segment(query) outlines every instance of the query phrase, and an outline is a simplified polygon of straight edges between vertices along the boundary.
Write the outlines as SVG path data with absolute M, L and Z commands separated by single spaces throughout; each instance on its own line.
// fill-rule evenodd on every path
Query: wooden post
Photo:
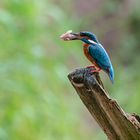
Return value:
M 93 117 L 97 122 L 107 136 L 109 140 L 140 140 L 140 118 L 138 115 L 134 114 L 132 115 L 124 112 L 122 108 L 120 107 L 116 101 L 110 98 L 108 94 L 105 90 L 99 76 L 100 75 L 96 73 L 91 75 L 90 71 L 91 69 L 84 68 L 82 69 L 78 69 L 68 75 L 68 77 L 79 96 Z

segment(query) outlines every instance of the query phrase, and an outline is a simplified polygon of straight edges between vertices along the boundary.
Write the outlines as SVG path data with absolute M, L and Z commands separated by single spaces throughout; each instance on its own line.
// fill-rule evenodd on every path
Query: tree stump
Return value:
M 77 92 L 82 101 L 85 105 L 93 117 L 97 122 L 107 136 L 109 140 L 140 140 L 140 118 L 138 115 L 134 114 L 125 113 L 115 100 L 111 99 L 108 94 L 104 89 L 102 81 L 101 81 L 98 73 L 90 73 L 91 69 L 83 68 L 82 69 L 78 69 L 68 75 L 68 77 L 73 86 Z

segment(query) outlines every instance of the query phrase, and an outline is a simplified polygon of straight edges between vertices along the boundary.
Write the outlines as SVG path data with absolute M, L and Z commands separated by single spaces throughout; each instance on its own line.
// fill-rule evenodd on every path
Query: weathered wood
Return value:
M 140 140 L 140 118 L 139 116 L 135 114 L 131 115 L 127 113 L 125 113 L 115 100 L 111 99 L 108 94 L 104 89 L 102 82 L 100 79 L 99 75 L 97 73 L 93 74 L 90 73 L 90 69 L 82 68 L 84 69 L 78 69 L 68 75 L 68 77 L 78 94 L 85 105 L 91 114 L 106 134 L 109 140 Z

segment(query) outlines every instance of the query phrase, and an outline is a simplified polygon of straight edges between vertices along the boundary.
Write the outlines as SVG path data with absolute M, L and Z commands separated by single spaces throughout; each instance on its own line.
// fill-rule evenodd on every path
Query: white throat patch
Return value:
M 93 44 L 98 44 L 92 40 L 88 39 L 89 42 Z

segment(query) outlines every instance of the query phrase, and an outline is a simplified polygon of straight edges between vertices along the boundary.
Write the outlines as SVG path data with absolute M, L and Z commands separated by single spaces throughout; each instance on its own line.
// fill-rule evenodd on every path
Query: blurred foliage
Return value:
M 99 37 L 99 39 L 103 44 L 111 56 L 115 69 L 116 78 L 114 85 L 111 85 L 106 74 L 102 73 L 101 75 L 106 87 L 114 98 L 116 98 L 124 109 L 128 112 L 135 112 L 140 114 L 139 108 L 140 104 L 139 100 L 140 96 L 140 77 L 139 73 L 140 67 L 140 55 L 139 41 L 140 35 L 140 18 L 139 1 L 137 0 L 130 2 L 115 0 L 108 0 L 105 2 L 102 0 L 94 1 L 88 0 L 88 3 L 83 0 L 76 1 L 62 0 L 4 0 L 0 2 L 0 76 L 1 74 L 0 83 L 0 140 L 70 140 L 101 139 L 105 140 L 107 138 L 92 119 L 89 113 L 84 107 L 74 90 L 71 86 L 67 78 L 67 74 L 73 69 L 86 66 L 90 63 L 83 57 L 81 46 L 81 42 L 64 42 L 59 39 L 59 35 L 70 29 L 74 31 L 87 30 L 94 31 Z

